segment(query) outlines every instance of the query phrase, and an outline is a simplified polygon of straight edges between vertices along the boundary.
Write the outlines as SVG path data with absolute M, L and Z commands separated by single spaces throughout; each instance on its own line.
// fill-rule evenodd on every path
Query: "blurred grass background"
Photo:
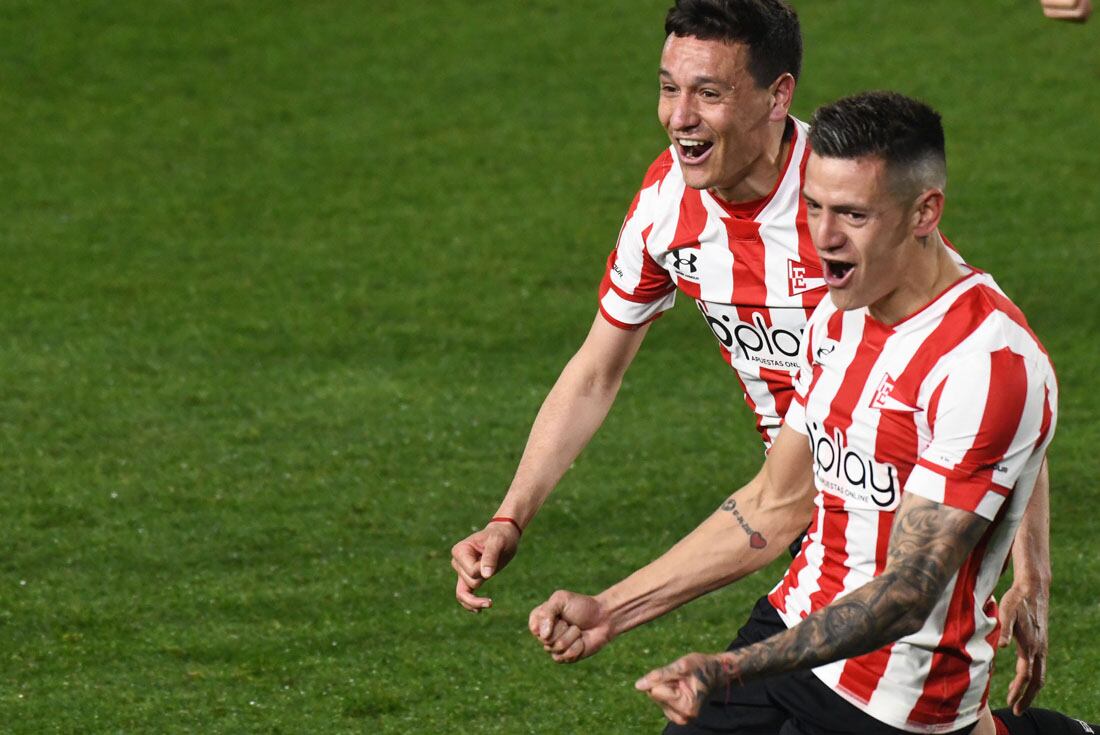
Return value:
M 666 143 L 655 118 L 656 72 L 666 0 L 504 4 L 483 2 L 33 2 L 0 1 L 0 239 L 7 268 L 0 294 L 0 490 L 0 729 L 28 733 L 138 732 L 383 733 L 659 731 L 661 714 L 630 688 L 637 675 L 686 651 L 724 648 L 753 601 L 780 575 L 782 564 L 627 636 L 594 659 L 572 667 L 553 666 L 525 631 L 528 610 L 560 586 L 593 593 L 652 558 L 706 515 L 761 459 L 748 414 L 704 324 L 683 304 L 653 329 L 608 422 L 524 537 L 520 555 L 492 586 L 496 608 L 475 618 L 455 605 L 448 547 L 491 515 L 510 478 L 538 404 L 591 322 L 604 260 L 644 169 Z M 1100 714 L 1100 566 L 1092 547 L 1100 405 L 1097 358 L 1100 207 L 1095 172 L 1100 169 L 1100 26 L 1047 22 L 1033 1 L 802 0 L 807 59 L 794 110 L 803 119 L 820 103 L 863 88 L 893 88 L 929 100 L 946 118 L 951 176 L 945 231 L 971 262 L 994 273 L 1052 352 L 1062 384 L 1061 424 L 1051 453 L 1054 568 L 1050 676 L 1039 703 L 1086 716 Z M 992 696 L 1002 703 L 1012 661 L 1003 659 Z

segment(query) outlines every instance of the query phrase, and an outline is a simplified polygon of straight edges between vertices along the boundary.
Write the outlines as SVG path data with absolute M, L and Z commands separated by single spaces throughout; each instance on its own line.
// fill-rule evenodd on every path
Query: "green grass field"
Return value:
M 656 733 L 661 713 L 631 689 L 636 676 L 689 650 L 721 649 L 783 564 L 666 617 L 574 667 L 554 666 L 526 632 L 527 611 L 560 586 L 593 593 L 654 557 L 704 516 L 761 461 L 748 414 L 703 322 L 684 303 L 652 330 L 609 420 L 525 536 L 519 557 L 492 585 L 496 608 L 474 617 L 454 604 L 449 546 L 488 518 L 507 485 L 539 402 L 591 323 L 604 260 L 645 167 L 666 143 L 655 119 L 657 62 L 666 0 L 583 2 L 104 2 L 0 2 L 0 241 L 7 266 L 0 294 L 0 484 L 0 731 L 24 733 Z M 970 261 L 994 273 L 1050 349 L 1061 377 L 1061 424 L 1051 453 L 1054 573 L 1050 673 L 1040 704 L 1100 716 L 1100 565 L 1093 545 L 1100 434 L 1099 192 L 1100 22 L 1075 27 L 1043 20 L 1034 0 L 801 0 L 807 55 L 795 113 L 858 89 L 890 87 L 925 98 L 945 114 L 952 176 L 945 230 Z M 1010 660 L 994 680 L 995 703 L 1003 702 Z

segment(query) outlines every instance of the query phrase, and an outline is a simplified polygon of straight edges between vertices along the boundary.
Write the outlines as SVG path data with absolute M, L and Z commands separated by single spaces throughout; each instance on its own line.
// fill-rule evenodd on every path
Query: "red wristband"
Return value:
M 523 528 L 513 518 L 502 516 L 499 516 L 491 518 L 490 523 L 496 522 L 500 522 L 509 523 L 514 526 L 521 536 L 523 532 Z

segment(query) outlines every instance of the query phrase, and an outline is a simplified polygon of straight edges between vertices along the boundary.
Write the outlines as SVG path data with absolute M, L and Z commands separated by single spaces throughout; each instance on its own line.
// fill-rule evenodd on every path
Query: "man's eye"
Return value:
M 867 217 L 865 213 L 857 212 L 849 212 L 845 214 L 849 220 L 854 223 L 861 223 L 865 221 Z
M 661 93 L 666 94 L 672 94 L 676 93 L 677 89 L 674 85 L 662 84 L 660 87 Z
M 704 89 L 700 91 L 700 96 L 709 99 L 715 99 L 720 96 L 718 92 L 714 90 L 708 89 Z

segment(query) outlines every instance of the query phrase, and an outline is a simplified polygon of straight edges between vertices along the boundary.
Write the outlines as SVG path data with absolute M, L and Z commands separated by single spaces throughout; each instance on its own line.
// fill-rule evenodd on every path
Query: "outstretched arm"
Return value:
M 812 614 L 797 625 L 766 640 L 738 650 L 715 655 L 691 654 L 640 679 L 635 686 L 656 700 L 670 720 L 682 724 L 696 716 L 711 689 L 734 682 L 745 682 L 774 674 L 807 669 L 874 651 L 921 628 L 946 586 L 990 524 L 987 520 L 970 512 L 945 506 L 915 495 L 905 495 L 901 501 L 892 526 L 887 564 L 882 574 L 864 586 Z
M 662 556 L 595 597 L 559 590 L 530 614 L 529 629 L 558 662 L 571 662 L 592 654 L 616 636 L 661 615 L 705 593 L 752 573 L 777 558 L 811 521 L 814 504 L 810 451 L 806 437 L 784 426 L 758 475 L 724 502 L 711 516 Z
M 598 314 L 585 341 L 567 364 L 543 404 L 534 422 L 514 479 L 495 516 L 513 519 L 516 524 L 491 522 L 452 547 L 452 566 L 457 575 L 456 598 L 461 605 L 474 613 L 491 605 L 493 600 L 474 594 L 484 581 L 509 562 L 517 550 L 521 529 L 530 522 L 562 476 L 603 422 L 618 392 L 623 376 L 637 352 L 648 328 L 643 326 L 633 331 L 618 329 Z
M 1049 526 L 1049 474 L 1045 458 L 1014 540 L 1012 550 L 1013 582 L 1002 598 L 999 610 L 1001 629 L 998 647 L 1006 647 L 1015 639 L 1017 658 L 1015 675 L 1008 689 L 1007 703 L 1018 716 L 1028 707 L 1044 684 L 1048 642 L 1048 605 L 1051 576 Z

